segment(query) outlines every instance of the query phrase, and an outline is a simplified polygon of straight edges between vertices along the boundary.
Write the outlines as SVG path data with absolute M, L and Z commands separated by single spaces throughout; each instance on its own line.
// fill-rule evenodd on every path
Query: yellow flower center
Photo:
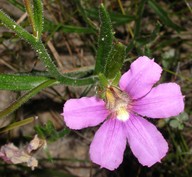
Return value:
M 106 101 L 106 105 L 107 109 L 111 111 L 114 118 L 115 116 L 118 120 L 125 121 L 129 119 L 128 105 L 130 102 L 130 100 L 127 94 L 119 89 L 119 88 L 114 87 L 110 87 L 106 89 L 105 93 Z

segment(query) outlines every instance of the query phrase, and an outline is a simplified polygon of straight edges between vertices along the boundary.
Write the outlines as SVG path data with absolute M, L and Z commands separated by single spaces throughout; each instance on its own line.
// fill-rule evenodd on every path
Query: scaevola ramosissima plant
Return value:
M 133 153 L 141 164 L 149 167 L 160 161 L 166 154 L 168 150 L 168 144 L 161 134 L 153 124 L 149 122 L 146 118 L 168 118 L 174 116 L 176 116 L 184 110 L 184 98 L 180 90 L 180 86 L 175 83 L 165 83 L 154 86 L 160 78 L 162 69 L 157 63 L 145 56 L 140 57 L 131 64 L 130 69 L 121 76 L 118 87 L 110 85 L 104 91 L 105 98 L 103 99 L 95 97 L 83 97 L 79 99 L 70 99 L 65 104 L 63 110 L 64 121 L 69 128 L 77 130 L 98 125 L 103 122 L 104 122 L 96 133 L 90 146 L 90 157 L 93 162 L 104 168 L 111 170 L 117 169 L 123 160 L 123 156 L 127 143 L 127 141 Z

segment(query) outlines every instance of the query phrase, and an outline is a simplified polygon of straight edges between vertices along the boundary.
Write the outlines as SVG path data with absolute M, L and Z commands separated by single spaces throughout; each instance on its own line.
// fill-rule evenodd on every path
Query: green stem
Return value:
M 67 77 L 63 75 L 58 71 L 51 58 L 47 52 L 42 42 L 38 42 L 33 46 L 36 51 L 38 54 L 40 59 L 43 61 L 49 72 L 55 78 L 61 83 L 66 84 L 64 85 L 69 85 L 78 86 L 92 84 L 96 82 L 97 81 L 97 77 L 95 76 L 90 77 L 81 79 L 77 79 L 69 77 Z
M 15 22 L 8 16 L 2 11 L 0 9 L 0 21 L 2 21 L 3 25 L 4 25 L 15 32 L 19 37 L 23 39 L 30 44 L 34 48 L 42 62 L 43 62 L 48 70 L 48 71 L 52 77 L 56 78 L 60 83 L 68 85 L 79 86 L 91 84 L 95 83 L 97 81 L 97 77 L 95 76 L 90 77 L 81 79 L 67 77 L 62 75 L 58 70 L 56 66 L 47 52 L 42 42 L 38 40 Z
M 58 70 L 56 66 L 50 56 L 45 48 L 43 43 L 41 41 L 37 41 L 35 44 L 31 44 L 32 46 L 35 50 L 41 60 L 41 62 L 42 60 L 44 64 L 51 75 L 52 76 L 55 78 L 57 78 L 59 81 L 61 77 L 63 77 L 59 71 Z
M 55 78 L 61 77 L 61 75 L 57 69 L 56 65 L 53 62 L 51 58 L 47 52 L 42 42 L 37 40 L 34 36 L 29 33 L 15 22 L 8 16 L 3 12 L 0 9 L 0 19 L 3 23 L 6 26 L 10 29 L 14 31 L 19 37 L 23 39 L 31 45 L 36 51 L 38 53 L 39 57 L 44 63 L 48 70 L 51 75 Z
M 26 93 L 17 100 L 14 102 L 8 107 L 2 111 L 0 113 L 0 119 L 4 117 L 9 115 L 9 114 L 13 112 L 17 109 L 23 104 L 39 92 L 43 89 L 48 87 L 54 84 L 55 82 L 56 84 L 56 80 L 51 79 L 51 80 L 46 81 L 33 89 L 32 89 L 28 92 Z

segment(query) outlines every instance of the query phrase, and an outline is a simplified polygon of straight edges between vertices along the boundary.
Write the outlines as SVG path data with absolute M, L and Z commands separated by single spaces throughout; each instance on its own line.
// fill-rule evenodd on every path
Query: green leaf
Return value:
M 189 120 L 189 115 L 185 112 L 181 113 L 178 117 L 178 119 L 179 119 L 184 122 Z
M 71 33 L 86 34 L 91 34 L 95 33 L 95 30 L 91 29 L 93 28 L 87 27 L 76 26 L 70 25 L 64 25 L 60 23 L 56 24 L 53 22 L 50 21 L 46 19 L 45 18 L 44 29 L 42 30 L 47 31 L 48 31 L 52 33 L 52 32 L 63 31 L 65 33 Z
M 147 0 L 141 0 L 139 4 L 139 6 L 137 12 L 137 16 L 135 22 L 136 23 L 135 26 L 134 34 L 134 38 L 138 38 L 140 34 L 141 24 L 142 17 L 144 9 L 145 4 Z
M 114 12 L 109 12 L 109 13 L 113 26 L 117 26 L 127 24 L 135 20 L 135 16 L 128 15 L 124 15 L 120 13 Z
M 99 80 L 100 84 L 100 85 L 102 89 L 107 87 L 109 83 L 107 79 L 104 74 L 100 73 L 98 75 Z
M 26 10 L 28 15 L 29 21 L 30 21 L 33 32 L 34 37 L 38 40 L 40 40 L 41 34 L 42 34 L 43 24 L 43 6 L 41 0 L 33 0 L 33 7 L 31 1 L 32 0 L 23 0 L 25 5 Z
M 6 0 L 13 5 L 15 7 L 16 7 L 24 12 L 25 10 L 25 6 L 24 8 L 23 4 L 19 3 L 17 0 Z
M 43 27 L 43 5 L 41 0 L 33 0 L 33 4 L 34 8 L 33 7 L 34 20 L 35 24 L 36 34 L 37 39 L 40 39 L 42 33 Z
M 85 27 L 69 25 L 64 25 L 60 23 L 56 24 L 53 22 L 45 18 L 43 24 L 44 22 L 43 27 L 43 29 L 41 29 L 45 32 L 50 31 L 48 32 L 59 31 L 63 31 L 65 33 L 76 33 L 80 34 L 82 33 L 87 34 L 91 34 L 95 33 L 95 30 L 93 28 L 89 27 Z M 11 3 L 16 7 L 22 11 L 24 12 L 25 10 L 24 6 L 20 3 L 15 0 L 7 0 Z
M 183 30 L 183 28 L 179 26 L 172 22 L 168 15 L 168 13 L 164 10 L 163 9 L 159 4 L 160 3 L 156 3 L 156 1 L 152 0 L 148 0 L 148 5 L 151 6 L 149 7 L 155 11 L 155 12 L 159 17 L 162 22 L 169 27 L 170 27 L 178 32 L 182 30 Z
M 55 78 L 61 83 L 67 85 L 79 86 L 83 85 L 87 85 L 95 83 L 97 80 L 96 76 L 92 76 L 85 78 L 80 78 L 82 79 L 76 78 L 67 77 L 60 73 L 53 61 L 49 54 L 48 54 L 46 49 L 41 41 L 39 41 L 32 45 L 38 54 L 40 59 L 41 59 L 49 72 L 51 76 Z
M 86 34 L 91 34 L 95 33 L 94 29 L 93 31 L 92 28 L 84 27 L 69 25 L 60 25 L 59 29 L 57 30 L 60 31 L 58 30 L 63 31 L 65 33 L 71 33 Z
M 0 9 L 0 21 L 3 25 L 12 30 L 21 38 L 25 40 L 27 42 L 31 44 L 31 45 L 36 43 L 36 40 L 33 35 L 32 35 L 24 29 L 19 25 L 12 19 Z
M 50 73 L 53 77 L 58 78 L 58 80 L 62 80 L 63 82 L 63 78 L 65 80 L 62 75 L 58 70 L 52 59 L 47 52 L 42 42 L 38 40 L 34 36 L 29 33 L 24 29 L 20 26 L 7 15 L 2 11 L 0 9 L 0 20 L 4 26 L 5 26 L 14 31 L 19 37 L 23 39 L 30 44 L 39 56 L 39 57 L 44 63 L 44 64 Z
M 28 18 L 32 28 L 33 34 L 36 38 L 36 31 L 34 17 L 33 8 L 32 7 L 31 0 L 23 0 L 23 2 L 25 6 Z
M 9 90 L 18 91 L 25 90 L 29 90 L 39 85 L 48 80 L 49 80 L 49 78 L 40 76 L 21 75 L 6 74 L 0 74 L 0 90 Z
M 126 48 L 123 44 L 119 43 L 116 43 L 112 48 L 106 62 L 104 73 L 107 78 L 110 79 L 114 79 L 117 75 L 121 69 L 125 58 L 125 54 Z
M 0 129 L 0 133 L 4 133 L 8 131 L 12 130 L 18 127 L 20 127 L 33 122 L 35 119 L 34 117 L 31 117 L 17 122 L 15 122 L 11 124 L 10 124 L 7 126 Z
M 121 78 L 121 72 L 119 71 L 113 79 L 111 85 L 116 86 L 118 86 L 120 78 Z
M 179 124 L 178 128 L 179 130 L 183 130 L 184 126 L 183 124 Z
M 138 52 L 141 56 L 142 51 L 141 53 L 141 48 L 139 47 L 137 47 L 137 42 L 136 40 L 140 38 L 141 22 L 144 10 L 145 5 L 147 0 L 140 0 L 139 4 L 138 5 L 137 13 L 135 14 L 137 14 L 135 18 L 134 17 L 135 23 L 134 34 L 134 38 L 130 41 L 126 49 L 126 53 L 128 53 L 135 47 L 137 51 L 137 54 Z
M 95 24 L 89 19 L 88 15 L 82 5 L 81 0 L 75 0 L 75 4 L 80 14 L 83 18 L 83 19 L 86 23 L 87 24 L 88 24 L 90 28 L 91 26 L 91 30 L 94 30 L 95 33 L 97 30 L 97 28 Z
M 177 44 L 181 41 L 185 42 L 183 41 L 185 40 L 180 40 L 182 39 L 178 37 L 174 37 L 169 39 L 166 38 L 161 41 L 163 42 L 156 43 L 158 44 L 154 47 L 153 52 L 162 50 L 164 47 L 174 45 L 172 44 Z
M 36 87 L 32 89 L 23 95 L 9 106 L 3 110 L 1 111 L 0 112 L 0 119 L 6 116 L 7 116 L 16 110 L 22 105 L 35 95 L 39 92 L 45 88 L 46 88 L 55 84 L 56 82 L 56 80 L 51 79 L 49 80 L 48 80 L 44 82 Z
M 35 50 L 39 57 L 42 61 L 46 67 L 49 72 L 51 76 L 55 78 L 63 84 L 76 86 L 92 84 L 96 82 L 96 78 L 95 76 L 91 77 L 78 79 L 79 78 L 74 78 L 66 77 L 62 74 L 59 71 L 56 66 L 54 62 L 48 53 L 43 44 L 40 40 L 38 40 L 32 35 L 25 30 L 15 22 L 7 15 L 2 11 L 0 9 L 0 20 L 2 23 L 4 25 L 15 32 L 19 37 L 23 39 L 30 44 Z
M 107 13 L 109 13 L 109 16 L 112 22 L 113 26 L 117 26 L 127 24 L 135 20 L 135 16 L 129 15 L 124 15 L 121 13 L 111 11 Z M 99 14 L 96 8 L 92 8 L 90 9 L 86 9 L 87 16 L 94 19 L 98 20 L 98 16 Z
M 103 4 L 101 4 L 99 9 L 100 11 L 100 19 L 101 23 L 100 32 L 98 43 L 98 47 L 96 59 L 95 72 L 96 74 L 103 73 L 104 71 L 104 66 L 105 68 L 107 58 L 110 52 L 112 47 L 113 35 L 111 21 L 107 12 Z
M 44 126 L 40 126 L 40 125 L 35 126 L 35 128 L 34 128 L 39 136 L 40 137 L 44 139 L 48 140 L 52 142 L 57 140 L 62 137 L 63 137 L 69 133 L 71 131 L 68 129 L 64 128 L 63 130 L 59 131 L 56 130 L 52 122 L 49 120 Z
M 169 124 L 172 128 L 176 128 L 180 130 L 182 130 L 184 127 L 184 122 L 188 121 L 189 117 L 189 115 L 185 112 L 184 112 L 180 114 L 174 118 L 175 119 L 170 120 Z
M 169 122 L 171 123 L 169 123 L 172 128 L 179 128 L 177 127 L 181 124 L 180 123 L 177 119 L 174 119 Z
M 157 23 L 154 29 L 150 35 L 147 35 L 143 37 L 136 38 L 135 41 L 137 46 L 141 48 L 143 46 L 150 43 L 155 40 L 158 35 L 159 35 L 160 29 L 162 25 L 159 23 Z

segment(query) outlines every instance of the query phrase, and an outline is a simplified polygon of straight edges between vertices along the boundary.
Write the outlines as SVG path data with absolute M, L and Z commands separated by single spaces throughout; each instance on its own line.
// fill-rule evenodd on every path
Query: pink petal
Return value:
M 122 75 L 121 79 L 119 84 L 121 89 L 126 91 L 131 97 L 133 99 L 137 99 L 142 97 L 148 93 L 151 89 L 152 87 L 160 78 L 162 70 L 160 66 L 152 60 L 145 56 L 141 57 L 140 57 L 131 64 L 130 69 L 129 71 Z
M 124 130 L 124 123 L 115 119 L 109 119 L 102 125 L 96 133 L 90 147 L 90 157 L 93 162 L 101 166 L 110 170 L 113 170 L 117 168 L 122 163 L 123 159 L 123 155 L 126 145 L 126 138 Z
M 142 165 L 150 167 L 151 166 L 157 162 L 160 162 L 161 160 L 166 154 L 168 150 L 168 145 L 167 143 L 160 132 L 159 132 L 155 126 L 146 120 L 138 116 L 132 115 L 129 120 L 125 124 L 127 132 L 127 134 L 128 142 L 133 153 L 138 159 L 138 160 Z
M 104 121 L 108 114 L 109 114 L 105 107 L 105 102 L 102 100 L 95 97 L 82 97 L 84 98 L 76 99 L 71 99 L 66 102 L 63 109 L 64 113 L 62 115 L 64 116 L 64 120 L 67 126 L 72 129 L 80 129 L 85 128 L 91 126 L 95 126 L 99 124 Z
M 184 109 L 184 99 L 181 92 L 180 87 L 180 86 L 175 83 L 168 83 L 166 84 L 161 84 L 151 90 L 151 92 L 141 99 L 136 101 L 134 104 L 133 109 L 136 112 L 142 115 L 143 116 L 145 116 L 153 118 L 167 118 L 173 116 L 175 116 L 182 112 Z

